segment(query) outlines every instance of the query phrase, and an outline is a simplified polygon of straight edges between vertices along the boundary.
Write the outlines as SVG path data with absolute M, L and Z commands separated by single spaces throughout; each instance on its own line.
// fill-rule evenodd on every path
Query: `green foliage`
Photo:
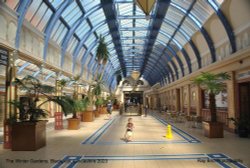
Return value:
M 51 93 L 55 91 L 54 87 L 48 85 L 44 85 L 36 78 L 32 76 L 28 75 L 21 79 L 16 78 L 14 83 L 13 84 L 18 86 L 20 90 L 25 91 L 29 96 L 33 95 L 37 96 L 39 94 Z
M 62 79 L 58 81 L 59 86 L 63 89 L 67 84 L 68 82 L 68 80 L 64 79 Z
M 8 102 L 13 105 L 17 108 L 19 109 L 19 111 L 24 113 L 25 118 L 21 118 L 21 122 L 23 120 L 36 121 L 40 119 L 40 118 L 44 118 L 47 117 L 48 112 L 44 109 L 41 108 L 42 105 L 50 101 L 55 101 L 55 98 L 52 97 L 48 95 L 48 93 L 50 94 L 55 91 L 54 87 L 46 85 L 44 85 L 36 78 L 32 76 L 28 75 L 21 79 L 16 78 L 14 83 L 20 90 L 25 91 L 26 95 L 29 99 L 29 103 L 24 105 L 22 102 L 16 100 L 14 101 Z M 41 95 L 45 96 L 46 100 L 39 105 L 38 104 L 39 100 L 39 96 L 41 96 Z
M 66 97 L 60 97 L 59 99 L 61 100 L 62 104 L 61 103 L 62 109 L 65 115 L 71 114 L 72 112 L 72 118 L 77 118 L 77 112 L 84 112 L 82 111 L 86 110 L 87 106 L 89 102 L 89 101 L 87 97 L 83 99 L 79 100 L 74 99 L 68 96 L 64 96 Z
M 213 74 L 209 72 L 202 72 L 202 74 L 196 77 L 193 81 L 193 83 L 199 86 L 203 89 L 208 91 L 209 95 L 209 107 L 211 114 L 211 122 L 217 122 L 216 107 L 215 95 L 219 94 L 219 93 L 225 89 L 225 86 L 223 82 L 225 80 L 229 80 L 230 78 L 230 77 L 227 73 L 223 73 Z
M 238 128 L 244 129 L 245 128 L 250 129 L 250 122 L 248 118 L 250 117 L 246 116 L 243 116 L 239 118 L 232 118 L 234 117 L 228 118 L 228 119 L 233 122 L 237 129 Z
M 101 75 L 99 74 L 95 83 L 95 84 L 92 85 L 93 88 L 92 93 L 96 96 L 97 96 L 101 95 L 103 83 Z
M 112 103 L 114 103 L 116 99 L 115 95 L 111 94 L 109 94 L 111 95 L 107 97 L 107 101 L 110 100 L 111 100 Z
M 229 80 L 230 78 L 230 76 L 226 73 L 213 74 L 208 72 L 202 72 L 202 74 L 196 77 L 193 81 L 194 83 L 198 85 L 202 88 L 208 91 L 208 93 L 212 93 L 216 95 L 218 94 L 225 89 L 225 85 L 223 83 L 224 80 Z
M 105 41 L 105 37 L 101 37 L 103 36 L 101 34 L 99 38 L 99 42 L 96 52 L 96 57 L 98 61 L 99 64 L 101 64 L 101 61 L 103 65 L 105 65 L 108 59 L 110 54 L 109 53 L 107 45 Z
M 96 102 L 95 103 L 96 106 L 100 106 L 103 105 L 104 101 L 103 98 L 97 98 Z

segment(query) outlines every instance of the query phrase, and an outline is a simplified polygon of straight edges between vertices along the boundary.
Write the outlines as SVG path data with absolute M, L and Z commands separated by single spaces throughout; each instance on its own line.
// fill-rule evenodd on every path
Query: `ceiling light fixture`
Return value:
M 138 5 L 145 14 L 146 16 L 147 21 L 150 17 L 150 13 L 153 8 L 154 4 L 155 4 L 156 0 L 135 0 L 135 2 L 137 5 L 137 7 Z
M 137 80 L 139 78 L 140 74 L 140 72 L 135 70 L 134 69 L 131 73 L 131 77 L 135 80 Z

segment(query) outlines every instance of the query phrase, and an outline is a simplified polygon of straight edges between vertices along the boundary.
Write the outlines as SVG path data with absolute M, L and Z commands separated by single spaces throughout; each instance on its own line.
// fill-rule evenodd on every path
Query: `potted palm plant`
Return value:
M 95 104 L 97 108 L 95 112 L 95 117 L 99 117 L 101 113 L 101 108 L 103 104 L 103 98 L 101 97 L 97 97 Z
M 48 85 L 44 85 L 37 79 L 32 76 L 28 75 L 22 79 L 18 79 L 16 78 L 14 83 L 21 91 L 25 92 L 26 97 L 25 98 L 25 102 L 16 100 L 8 103 L 10 103 L 19 109 L 19 116 L 14 116 L 15 120 L 12 121 L 12 137 L 16 137 L 12 139 L 12 150 L 17 151 L 29 151 L 36 150 L 46 145 L 46 124 L 47 120 L 43 120 L 41 119 L 46 118 L 47 114 L 48 114 L 46 110 L 41 107 L 46 103 L 52 101 L 62 106 L 62 102 L 58 99 L 49 95 L 54 92 L 54 88 Z M 42 102 L 41 97 L 44 97 Z
M 70 112 L 72 114 L 72 118 L 70 118 L 66 121 L 68 121 L 68 129 L 71 130 L 76 130 L 80 128 L 80 120 L 77 116 L 77 112 L 81 112 L 85 110 L 87 106 L 88 101 L 85 99 L 78 100 L 68 96 L 61 97 L 61 99 L 64 102 L 63 105 L 62 104 L 64 110 L 63 111 L 66 117 Z
M 105 39 L 101 34 L 99 38 L 99 42 L 96 52 L 96 56 L 98 63 L 98 70 L 101 64 L 103 65 L 102 70 L 101 79 L 102 77 L 104 72 L 105 66 L 108 60 L 109 56 L 110 55 L 108 49 L 106 41 L 105 43 Z
M 88 91 L 89 104 L 87 108 L 87 111 L 83 113 L 83 121 L 90 122 L 94 120 L 93 110 L 95 110 L 95 101 L 101 93 L 101 85 L 102 77 L 104 72 L 105 66 L 107 62 L 109 57 L 109 53 L 108 49 L 107 44 L 105 41 L 105 39 L 101 34 L 99 38 L 99 43 L 97 47 L 96 53 L 96 57 L 98 62 L 98 66 L 97 69 L 99 70 L 102 63 L 102 73 L 100 74 L 96 73 L 96 77 L 95 75 L 94 79 L 95 80 L 93 84 L 90 84 Z M 98 111 L 94 112 L 97 113 L 98 113 Z
M 246 116 L 242 115 L 244 116 L 242 116 L 239 118 L 232 118 L 234 117 L 228 118 L 231 122 L 232 120 L 234 124 L 236 129 L 235 132 L 238 133 L 239 137 L 247 138 L 249 133 L 250 127 L 250 122 L 248 118 L 250 117 Z
M 216 105 L 216 103 L 215 96 L 225 89 L 225 86 L 223 82 L 225 80 L 229 80 L 230 78 L 230 76 L 226 73 L 222 73 L 214 74 L 207 72 L 202 72 L 202 74 L 198 76 L 192 81 L 197 85 L 208 92 L 209 96 L 209 106 L 211 117 L 211 121 L 204 121 L 203 123 L 204 133 L 206 137 L 213 138 L 222 138 L 224 137 L 223 132 L 223 123 L 217 122 Z

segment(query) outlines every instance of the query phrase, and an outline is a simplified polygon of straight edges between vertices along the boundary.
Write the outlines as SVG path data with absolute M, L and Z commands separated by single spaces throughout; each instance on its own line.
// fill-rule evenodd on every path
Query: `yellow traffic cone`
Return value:
M 172 139 L 173 138 L 172 133 L 171 125 L 168 124 L 167 128 L 166 137 L 168 139 Z

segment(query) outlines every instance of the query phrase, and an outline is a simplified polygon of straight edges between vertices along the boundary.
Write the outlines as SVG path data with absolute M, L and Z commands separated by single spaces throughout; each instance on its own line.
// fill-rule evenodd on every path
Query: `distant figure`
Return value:
M 111 118 L 112 110 L 112 105 L 111 100 L 109 100 L 107 106 L 108 118 L 110 119 Z
M 126 113 L 127 111 L 128 104 L 126 100 L 125 102 L 125 106 L 124 104 L 125 110 Z
M 144 111 L 145 115 L 144 113 L 145 117 L 147 117 L 148 109 L 148 105 L 145 105 Z
M 123 104 L 120 100 L 119 107 L 119 114 L 122 115 L 123 111 Z
M 127 142 L 132 140 L 133 131 L 134 127 L 134 124 L 132 122 L 132 118 L 130 118 L 129 117 L 128 122 L 126 126 L 126 131 L 124 136 L 124 140 Z

